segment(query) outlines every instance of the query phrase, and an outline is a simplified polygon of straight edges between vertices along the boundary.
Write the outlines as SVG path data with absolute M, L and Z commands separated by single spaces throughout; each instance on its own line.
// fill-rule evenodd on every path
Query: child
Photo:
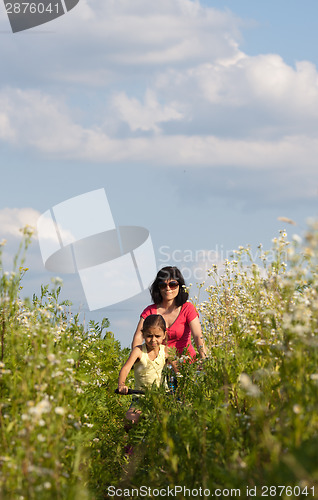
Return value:
M 162 371 L 167 358 L 167 347 L 163 345 L 166 340 L 166 324 L 164 318 L 160 315 L 153 314 L 146 317 L 143 324 L 142 332 L 145 343 L 134 347 L 128 359 L 120 371 L 118 383 L 118 390 L 120 394 L 128 394 L 128 388 L 125 384 L 126 379 L 132 367 L 134 367 L 135 381 L 135 389 L 142 390 L 155 384 L 159 386 L 161 382 Z M 131 423 L 137 423 L 142 413 L 134 407 L 134 400 L 131 406 L 127 412 L 126 417 Z

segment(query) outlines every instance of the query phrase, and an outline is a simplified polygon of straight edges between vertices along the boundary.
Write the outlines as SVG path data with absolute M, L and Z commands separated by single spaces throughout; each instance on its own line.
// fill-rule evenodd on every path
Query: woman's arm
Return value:
M 132 349 L 137 346 L 142 344 L 143 340 L 142 327 L 143 327 L 144 319 L 141 317 L 139 321 L 133 338 L 132 345 Z
M 205 348 L 204 339 L 202 333 L 200 321 L 198 317 L 195 317 L 189 324 L 191 331 L 191 333 L 197 348 L 200 356 L 202 359 L 207 357 L 206 349 Z
M 128 392 L 128 388 L 125 384 L 126 379 L 135 362 L 141 357 L 141 348 L 136 346 L 132 351 L 128 359 L 124 365 L 123 366 L 119 374 L 118 385 L 118 391 L 123 394 L 127 394 Z

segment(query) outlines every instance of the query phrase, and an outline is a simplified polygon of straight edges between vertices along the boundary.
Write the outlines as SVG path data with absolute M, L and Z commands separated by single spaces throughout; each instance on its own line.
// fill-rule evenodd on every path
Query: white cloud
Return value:
M 58 31 L 44 35 L 36 45 L 32 36 L 11 37 L 8 43 L 12 51 L 14 42 L 24 56 L 17 57 L 16 66 L 25 72 L 25 81 L 36 77 L 38 71 L 56 82 L 48 89 L 2 87 L 0 91 L 0 139 L 20 149 L 28 148 L 55 158 L 102 162 L 135 162 L 154 165 L 224 167 L 259 169 L 274 167 L 281 170 L 290 169 L 315 174 L 318 149 L 318 74 L 314 65 L 307 61 L 298 62 L 294 67 L 288 66 L 278 54 L 267 54 L 251 57 L 239 50 L 239 20 L 228 11 L 222 12 L 201 6 L 199 2 L 187 0 L 164 0 L 154 3 L 144 0 L 93 0 L 81 0 L 76 8 L 50 25 Z M 81 85 L 103 85 L 107 88 L 96 95 L 81 93 Z M 6 67 L 9 47 L 0 46 Z M 93 114 L 86 102 L 87 96 L 96 106 Z M 72 96 L 75 84 L 79 98 Z M 28 55 L 33 47 L 30 67 Z M 65 51 L 56 50 L 62 44 Z M 110 85 L 121 82 L 115 89 Z
M 99 161 L 124 161 L 128 159 L 132 162 L 150 162 L 155 165 L 169 165 L 176 166 L 180 165 L 217 166 L 228 166 L 247 167 L 253 169 L 266 167 L 275 165 L 279 168 L 294 167 L 301 165 L 303 169 L 315 167 L 318 150 L 318 138 L 309 139 L 303 136 L 291 136 L 275 142 L 267 141 L 224 139 L 213 136 L 202 137 L 198 136 L 159 136 L 148 139 L 144 138 L 111 140 L 105 135 L 96 133 L 91 135 L 81 153 L 74 152 L 75 156 L 79 153 L 79 157 Z
M 211 134 L 203 135 L 193 134 L 187 135 L 178 133 L 167 135 L 161 133 L 148 137 L 112 137 L 104 132 L 98 125 L 88 128 L 76 123 L 71 112 L 62 101 L 36 91 L 9 90 L 7 94 L 0 94 L 0 104 L 6 102 L 6 112 L 5 119 L 11 124 L 12 134 L 10 141 L 20 148 L 30 147 L 41 152 L 53 153 L 56 157 L 90 161 L 111 162 L 131 161 L 165 165 L 231 166 L 254 168 L 264 168 L 274 165 L 278 168 L 302 167 L 303 171 L 315 169 L 318 150 L 318 138 L 314 132 L 309 136 L 298 134 L 286 135 L 274 140 L 264 140 L 247 137 L 237 138 L 233 137 L 226 138 Z M 146 99 L 145 104 L 138 104 L 137 100 L 129 100 L 122 94 L 117 105 L 132 129 L 159 130 L 158 124 L 166 120 L 180 121 L 180 112 L 168 105 L 161 107 L 153 96 Z M 131 108 L 124 110 L 124 99 Z M 150 111 L 152 105 L 154 110 L 153 117 Z
M 72 35 L 77 34 L 79 28 L 82 35 L 86 36 L 87 32 L 91 33 L 90 43 L 98 43 L 105 42 L 104 49 L 104 54 L 109 60 L 130 66 L 138 64 L 154 65 L 193 60 L 201 60 L 206 58 L 227 57 L 234 54 L 232 41 L 239 36 L 238 26 L 239 20 L 230 12 L 222 12 L 218 10 L 201 6 L 199 2 L 188 0 L 163 0 L 151 3 L 147 0 L 139 0 L 132 2 L 128 0 L 107 1 L 103 0 L 90 0 L 85 4 L 78 6 L 78 14 L 83 9 L 89 7 L 92 14 L 91 22 L 87 23 L 85 17 L 79 26 L 67 16 L 68 28 L 72 30 Z
M 187 116 L 191 116 L 191 132 L 199 128 L 205 135 L 214 130 L 220 134 L 230 137 L 239 136 L 253 137 L 273 138 L 306 133 L 315 134 L 318 123 L 318 74 L 314 65 L 307 61 L 298 62 L 294 68 L 286 64 L 279 55 L 270 54 L 251 57 L 241 53 L 231 61 L 201 64 L 186 70 L 169 69 L 158 76 L 155 83 L 157 94 L 168 103 L 170 99 L 177 106 L 187 106 Z
M 37 220 L 39 216 L 39 212 L 31 208 L 4 208 L 0 210 L 0 233 L 1 239 L 12 236 L 22 238 L 21 229 L 28 225 L 36 229 Z
M 18 147 L 31 147 L 41 151 L 54 152 L 54 151 L 65 152 L 76 149 L 80 143 L 83 131 L 81 127 L 73 122 L 69 111 L 62 100 L 36 90 L 6 89 L 0 92 L 0 109 L 2 109 L 2 123 L 9 124 L 7 127 L 7 134 L 3 138 L 14 144 Z
M 0 113 L 0 139 L 7 141 L 9 141 L 13 140 L 14 136 L 14 132 L 9 122 L 8 116 L 4 113 Z
M 153 91 L 147 90 L 145 96 L 144 103 L 142 103 L 135 98 L 130 98 L 123 92 L 116 94 L 113 99 L 113 104 L 114 108 L 119 114 L 123 121 L 127 123 L 132 131 L 138 130 L 159 132 L 160 130 L 159 124 L 165 122 L 183 119 L 183 114 L 179 111 L 173 103 L 166 105 L 160 105 Z
M 168 64 L 182 66 L 214 59 L 234 57 L 237 50 L 236 42 L 240 35 L 238 27 L 240 22 L 231 12 L 224 12 L 201 6 L 199 2 L 188 0 L 162 0 L 158 2 L 149 2 L 149 0 L 102 0 L 81 0 L 77 6 L 65 15 L 32 31 L 6 38 L 6 43 L 0 45 L 0 56 L 3 67 L 11 65 L 13 57 L 16 62 L 14 75 L 9 71 L 1 75 L 3 81 L 10 84 L 12 78 L 39 85 L 38 83 L 77 82 L 77 86 L 82 85 L 88 86 L 107 85 L 111 82 L 120 80 L 122 76 L 147 68 L 148 75 L 158 68 Z M 5 15 L 0 20 L 2 30 L 9 29 L 9 22 Z
M 316 132 L 318 124 L 318 75 L 314 65 L 308 62 L 297 63 L 295 70 L 284 63 L 280 57 L 273 55 L 250 57 L 242 55 L 229 65 L 205 64 L 184 71 L 170 70 L 160 74 L 153 83 L 154 89 L 145 89 L 144 98 L 129 97 L 125 91 L 114 94 L 108 108 L 109 120 L 105 109 L 106 116 L 99 116 L 99 120 L 88 127 L 80 123 L 82 117 L 62 99 L 37 90 L 5 89 L 0 90 L 0 138 L 21 147 L 25 146 L 64 157 L 118 161 L 125 160 L 130 153 L 136 161 L 148 159 L 147 150 L 156 149 L 156 145 L 167 147 L 172 154 L 171 158 L 172 164 L 194 161 L 209 164 L 262 164 L 262 159 L 254 154 L 270 153 L 266 160 L 271 161 L 271 151 L 276 157 L 276 162 L 291 161 L 301 153 L 305 163 L 313 162 L 309 155 L 316 152 Z M 127 124 L 131 132 L 162 132 L 158 138 L 133 136 L 124 140 L 115 132 L 121 123 Z M 118 122 L 111 132 L 107 124 Z M 303 141 L 310 148 L 305 150 L 302 146 Z M 167 126 L 169 126 L 169 136 L 165 136 Z M 232 152 L 227 150 L 227 145 L 232 146 Z M 176 151 L 181 145 L 184 151 Z M 171 142 L 172 137 L 175 142 L 175 148 Z

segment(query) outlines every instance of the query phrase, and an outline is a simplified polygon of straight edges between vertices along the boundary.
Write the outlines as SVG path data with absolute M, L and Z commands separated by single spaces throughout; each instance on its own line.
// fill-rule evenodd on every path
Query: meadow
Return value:
M 60 301 L 61 286 L 57 279 L 50 288 L 47 284 L 30 299 L 20 299 L 25 271 L 25 255 L 32 236 L 26 227 L 12 271 L 5 271 L 0 261 L 0 498 L 11 500 L 100 500 L 108 498 L 132 498 L 132 488 L 141 493 L 133 498 L 155 498 L 168 487 L 175 488 L 175 498 L 239 497 L 244 498 L 318 498 L 318 222 L 312 222 L 302 240 L 296 236 L 289 242 L 284 230 L 275 238 L 270 252 L 259 249 L 257 263 L 250 247 L 241 247 L 219 267 L 215 265 L 209 272 L 209 285 L 201 284 L 207 300 L 197 302 L 209 355 L 205 362 L 190 364 L 183 357 L 176 392 L 169 394 L 162 388 L 150 390 L 142 401 L 143 419 L 127 433 L 124 427 L 124 414 L 130 403 L 130 397 L 114 395 L 119 371 L 129 352 L 117 342 L 106 317 L 100 324 L 92 322 L 84 326 L 67 301 Z M 133 455 L 125 454 L 126 445 L 133 445 Z

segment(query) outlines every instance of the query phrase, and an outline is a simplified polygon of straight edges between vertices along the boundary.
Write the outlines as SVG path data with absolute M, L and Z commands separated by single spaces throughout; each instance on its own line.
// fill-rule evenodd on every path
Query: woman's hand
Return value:
M 202 371 L 204 369 L 205 361 L 208 360 L 208 359 L 207 355 L 205 358 L 200 358 L 196 363 L 196 367 L 198 371 Z
M 204 340 L 202 333 L 200 321 L 198 317 L 191 321 L 189 325 L 190 325 L 191 333 L 195 343 L 198 350 L 199 355 L 201 359 L 206 359 L 207 355 L 205 347 Z

